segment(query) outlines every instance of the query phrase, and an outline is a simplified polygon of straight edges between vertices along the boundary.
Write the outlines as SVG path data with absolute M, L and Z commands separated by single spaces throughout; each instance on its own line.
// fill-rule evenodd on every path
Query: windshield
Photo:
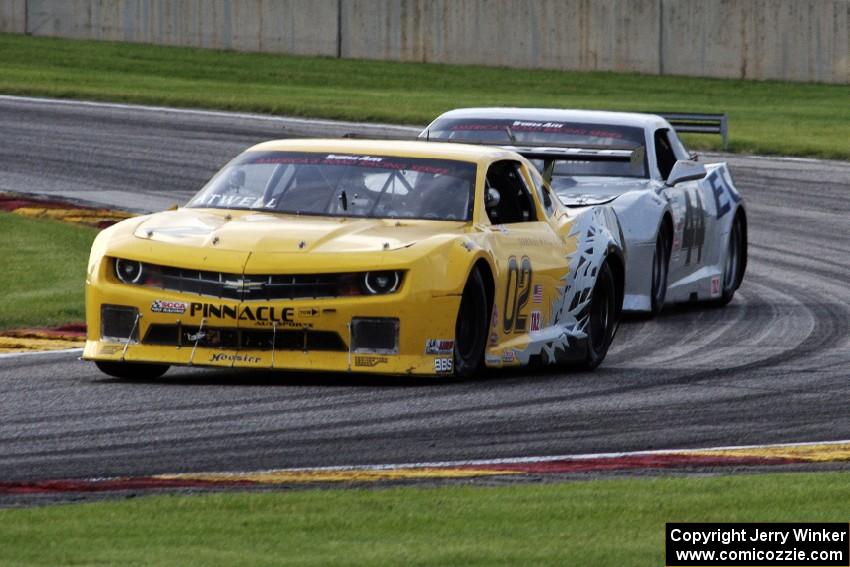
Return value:
M 553 176 L 597 176 L 648 177 L 644 148 L 645 144 L 644 130 L 639 127 L 586 123 L 575 123 L 556 121 L 538 121 L 503 119 L 440 119 L 428 131 L 429 140 L 441 140 L 502 143 L 506 145 L 532 144 L 536 145 L 555 144 L 561 146 L 607 146 L 621 148 L 634 148 L 633 160 L 557 160 Z M 532 160 L 542 173 L 542 160 Z
M 471 218 L 476 168 L 473 163 L 452 160 L 354 154 L 299 152 L 247 152 L 226 166 L 189 202 L 188 207 L 259 210 L 293 214 L 375 218 L 395 218 L 449 220 L 467 220 Z
M 555 121 L 537 121 L 502 119 L 443 119 L 437 121 L 429 130 L 429 138 L 433 140 L 473 140 L 512 143 L 511 136 L 516 143 L 533 143 L 537 144 L 554 143 L 561 145 L 606 145 L 622 147 L 635 147 L 645 145 L 644 132 L 640 127 L 585 123 L 574 123 Z

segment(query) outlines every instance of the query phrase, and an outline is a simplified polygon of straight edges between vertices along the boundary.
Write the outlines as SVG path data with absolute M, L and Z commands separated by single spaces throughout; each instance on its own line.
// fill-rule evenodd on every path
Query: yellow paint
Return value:
M 850 460 L 850 443 L 846 444 L 831 444 L 795 446 L 791 445 L 756 448 L 747 448 L 723 450 L 711 450 L 688 452 L 682 454 L 705 455 L 715 456 L 768 458 L 801 460 L 811 462 L 823 462 L 846 461 Z
M 428 340 L 454 340 L 461 295 L 475 263 L 484 261 L 494 276 L 497 323 L 491 331 L 494 339 L 488 345 L 488 365 L 499 366 L 506 349 L 523 349 L 528 343 L 528 328 L 503 328 L 503 310 L 509 293 L 508 258 L 528 256 L 534 273 L 525 293 L 538 283 L 543 288 L 541 303 L 524 305 L 524 318 L 560 298 L 569 254 L 576 249 L 578 236 L 571 235 L 574 219 L 556 199 L 547 215 L 537 191 L 530 191 L 538 220 L 493 227 L 484 209 L 485 173 L 491 164 L 504 159 L 520 160 L 530 188 L 535 174 L 530 163 L 511 152 L 499 148 L 441 143 L 307 140 L 283 140 L 256 145 L 248 152 L 287 151 L 449 159 L 471 162 L 477 169 L 474 204 L 471 221 L 354 218 L 281 214 L 257 210 L 186 208 L 126 220 L 101 232 L 93 244 L 86 283 L 88 338 L 83 357 L 88 360 L 119 360 L 138 362 L 277 369 L 433 375 L 448 370 L 442 363 L 451 353 L 425 353 Z M 251 301 L 249 308 L 275 314 L 276 331 L 309 328 L 338 334 L 346 345 L 350 343 L 350 322 L 355 317 L 399 319 L 399 353 L 381 353 L 378 361 L 344 351 L 242 350 L 237 357 L 233 351 L 134 344 L 119 351 L 100 339 L 100 310 L 103 303 L 138 308 L 138 335 L 143 338 L 151 324 L 198 326 L 272 331 L 272 318 L 209 315 L 204 319 L 203 304 L 211 304 L 216 311 L 245 308 L 238 300 L 219 299 L 143 285 L 123 284 L 114 276 L 114 257 L 186 269 L 237 274 L 299 274 L 358 273 L 378 269 L 405 272 L 400 290 L 383 296 L 348 296 L 314 299 Z M 185 303 L 183 314 L 152 312 L 151 305 L 163 301 Z M 318 314 L 302 320 L 301 311 Z M 552 245 L 526 245 L 544 240 Z
M 26 352 L 30 351 L 47 350 L 58 350 L 83 347 L 84 343 L 84 339 L 48 338 L 18 337 L 0 336 L 0 353 Z
M 503 471 L 487 469 L 418 468 L 404 468 L 400 469 L 368 470 L 314 470 L 292 471 L 273 471 L 258 473 L 219 473 L 158 475 L 153 478 L 168 480 L 223 482 L 248 482 L 264 484 L 306 483 L 321 482 L 368 482 L 415 479 L 461 478 L 513 474 L 522 474 L 515 471 Z

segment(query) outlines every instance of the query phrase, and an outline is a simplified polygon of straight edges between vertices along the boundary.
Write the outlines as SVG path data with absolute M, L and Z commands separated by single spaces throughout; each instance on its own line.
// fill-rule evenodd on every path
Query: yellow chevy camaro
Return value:
M 100 233 L 93 245 L 86 282 L 88 336 L 84 356 L 105 373 L 122 378 L 160 377 L 170 365 L 400 374 L 472 376 L 484 367 L 568 363 L 591 369 L 603 360 L 617 328 L 623 301 L 624 263 L 621 232 L 612 209 L 602 206 L 574 215 L 562 206 L 527 159 L 505 149 L 448 143 L 335 140 L 283 140 L 255 145 L 227 164 L 184 208 L 126 220 Z

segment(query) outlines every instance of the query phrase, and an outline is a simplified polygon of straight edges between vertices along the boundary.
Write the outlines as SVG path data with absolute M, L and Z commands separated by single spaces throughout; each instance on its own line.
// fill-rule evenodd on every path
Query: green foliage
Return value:
M 3 260 L 3 267 L 0 271 L 0 329 L 50 326 L 71 322 L 81 322 L 84 318 L 84 285 L 87 262 L 91 245 L 97 230 L 52 220 L 32 219 L 9 213 L 0 213 L 0 256 Z
M 850 480 L 847 473 L 793 474 L 599 480 L 553 484 L 513 484 L 495 488 L 456 485 L 436 488 L 344 489 L 149 497 L 129 500 L 0 511 L 0 565 L 179 565 L 183 566 L 262 565 L 664 565 L 664 522 L 748 522 L 846 522 Z

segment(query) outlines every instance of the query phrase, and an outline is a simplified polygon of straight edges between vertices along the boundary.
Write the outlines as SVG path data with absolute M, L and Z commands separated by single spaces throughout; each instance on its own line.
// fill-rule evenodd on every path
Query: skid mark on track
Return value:
M 77 363 L 72 355 L 0 355 L 0 455 L 0 478 L 24 483 L 3 485 L 10 490 L 103 490 L 184 487 L 265 486 L 245 478 L 214 482 L 187 475 L 174 479 L 140 476 L 169 471 L 265 471 L 270 468 L 331 464 L 396 463 L 484 455 L 564 454 L 629 448 L 684 447 L 801 439 L 849 439 L 847 373 L 850 356 L 850 292 L 846 262 L 850 244 L 842 212 L 850 211 L 850 165 L 833 162 L 795 162 L 726 156 L 749 207 L 751 262 L 739 296 L 724 310 L 697 307 L 666 312 L 656 320 L 624 323 L 606 362 L 594 373 L 549 372 L 495 375 L 481 382 L 407 385 L 376 380 L 370 382 L 227 373 L 174 369 L 163 380 L 130 384 L 104 378 L 90 365 Z M 190 187 L 200 187 L 226 159 L 259 139 L 292 132 L 278 122 L 184 113 L 64 104 L 13 103 L 0 97 L 0 121 L 20 143 L 2 147 L 4 168 L 0 189 L 46 192 L 144 210 L 167 207 L 190 196 Z M 450 474 L 461 466 L 467 475 L 502 475 L 512 480 L 555 471 L 660 469 L 687 470 L 698 465 L 709 470 L 737 462 L 808 463 L 813 456 L 780 451 L 776 454 L 617 454 L 483 462 L 418 464 L 415 475 Z M 355 482 L 385 474 L 361 470 L 342 473 L 340 483 Z M 303 470 L 284 469 L 275 480 L 284 485 L 303 475 Z M 75 479 L 46 485 L 32 479 Z M 322 468 L 310 477 L 314 483 L 329 473 Z

